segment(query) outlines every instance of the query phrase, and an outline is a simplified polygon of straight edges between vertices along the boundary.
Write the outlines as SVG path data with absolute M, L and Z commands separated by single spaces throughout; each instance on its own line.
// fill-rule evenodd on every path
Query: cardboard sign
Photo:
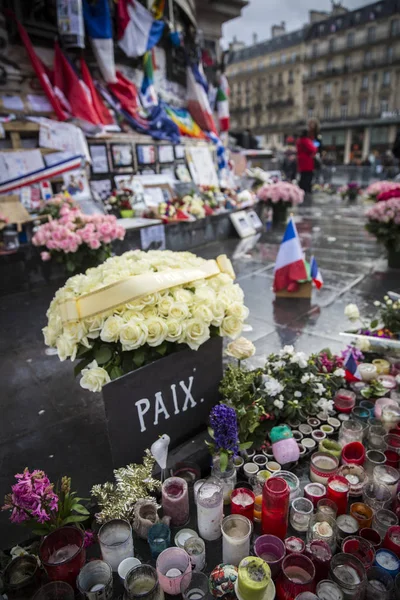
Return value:
M 8 224 L 16 224 L 20 230 L 20 225 L 31 220 L 31 216 L 23 205 L 20 201 L 20 197 L 17 195 L 0 195 L 0 211 L 8 220 Z M 6 224 L 2 224 L 0 227 L 1 230 Z
M 211 409 L 219 400 L 218 388 L 222 377 L 222 338 L 216 337 L 203 344 L 197 351 L 185 350 L 170 355 L 124 376 L 106 385 L 103 390 L 109 437 L 114 467 L 118 468 L 133 462 L 141 462 L 145 449 L 163 434 L 168 434 L 171 439 L 170 449 L 189 439 L 206 427 Z

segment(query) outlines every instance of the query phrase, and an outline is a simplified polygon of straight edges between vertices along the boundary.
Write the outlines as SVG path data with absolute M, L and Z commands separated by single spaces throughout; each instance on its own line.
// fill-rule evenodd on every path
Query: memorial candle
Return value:
M 379 549 L 376 553 L 375 564 L 386 572 L 393 577 L 394 577 L 399 573 L 400 569 L 400 559 L 394 553 L 389 550 L 385 549 Z
M 345 413 L 350 413 L 355 405 L 356 401 L 356 395 L 354 392 L 342 388 L 338 390 L 335 396 L 334 401 L 334 405 L 337 411 Z
M 307 544 L 305 550 L 305 555 L 311 559 L 314 565 L 316 572 L 315 581 L 318 582 L 328 577 L 329 571 L 329 565 L 332 558 L 332 551 L 328 543 L 322 540 L 313 540 Z
M 262 521 L 262 530 L 263 534 L 273 534 L 283 540 L 286 535 L 288 524 L 288 519 L 290 492 L 288 484 L 284 479 L 278 477 L 274 477 L 267 480 L 264 485 L 263 492 Z
M 231 514 L 238 514 L 243 516 L 247 518 L 252 522 L 254 518 L 254 512 L 255 496 L 253 492 L 247 489 L 243 488 L 239 488 L 234 490 L 233 491 L 231 497 Z
M 349 483 L 346 478 L 338 475 L 334 475 L 329 478 L 327 486 L 327 498 L 328 498 L 334 501 L 338 508 L 338 515 L 346 514 L 347 510 L 347 506 L 349 489 Z
M 244 516 L 237 514 L 231 515 L 224 518 L 221 528 L 223 539 L 223 563 L 238 566 L 240 562 L 250 554 L 250 538 L 252 531 L 252 525 L 249 519 Z
M 171 526 L 181 526 L 187 523 L 189 519 L 189 501 L 188 486 L 187 481 L 179 477 L 171 477 L 165 481 L 162 487 L 162 506 L 165 515 L 171 517 Z
M 271 582 L 271 572 L 269 567 L 265 561 L 257 557 L 246 557 L 239 563 L 237 585 L 238 593 L 243 600 L 263 600 L 266 592 Z
M 204 483 L 200 488 L 197 495 L 197 514 L 198 530 L 201 538 L 207 541 L 213 541 L 221 537 L 221 531 L 220 527 L 223 519 L 223 489 L 218 480 L 211 478 Z
M 378 375 L 382 375 L 382 374 L 386 375 L 390 374 L 391 365 L 390 362 L 384 359 L 373 359 L 372 364 L 376 367 Z

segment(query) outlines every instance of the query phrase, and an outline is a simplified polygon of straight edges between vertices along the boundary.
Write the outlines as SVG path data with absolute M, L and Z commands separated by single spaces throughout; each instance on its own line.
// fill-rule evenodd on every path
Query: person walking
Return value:
M 306 129 L 304 129 L 296 143 L 297 151 L 297 167 L 300 174 L 300 178 L 299 185 L 301 189 L 303 189 L 306 194 L 310 194 L 312 191 L 312 183 L 314 168 L 314 156 L 316 155 L 317 149 L 310 138 Z

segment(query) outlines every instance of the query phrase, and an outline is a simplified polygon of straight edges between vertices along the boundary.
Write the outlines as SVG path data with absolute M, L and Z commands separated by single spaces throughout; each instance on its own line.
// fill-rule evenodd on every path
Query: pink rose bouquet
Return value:
M 342 186 L 338 189 L 338 193 L 341 195 L 342 199 L 347 199 L 352 201 L 356 200 L 356 199 L 360 192 L 361 188 L 357 182 L 349 182 L 349 183 L 343 186 Z
M 257 195 L 260 200 L 269 202 L 274 204 L 281 202 L 289 203 L 293 205 L 301 204 L 304 200 L 304 191 L 300 189 L 297 185 L 287 182 L 278 182 L 270 184 L 265 184 L 258 190 Z
M 400 196 L 400 183 L 391 181 L 379 181 L 371 184 L 366 188 L 365 193 L 366 197 L 374 201 L 379 200 L 385 200 L 391 197 L 396 197 Z M 398 190 L 398 194 L 395 196 L 391 196 L 379 198 L 380 195 L 388 193 L 394 190 Z
M 92 215 L 85 215 L 79 209 L 63 203 L 59 211 L 59 218 L 51 221 L 40 226 L 31 241 L 34 245 L 42 248 L 41 257 L 44 262 L 53 258 L 65 264 L 68 273 L 80 272 L 90 267 L 98 265 L 111 255 L 111 242 L 117 239 L 122 240 L 125 235 L 125 229 L 117 223 L 116 216 Z
M 383 243 L 388 251 L 400 252 L 400 197 L 396 197 L 383 202 L 378 202 L 369 209 L 366 214 L 368 221 L 365 228 L 371 233 L 382 243 Z
M 56 219 L 60 218 L 61 214 L 61 209 L 66 208 L 72 211 L 79 211 L 79 208 L 68 192 L 64 192 L 55 196 L 49 200 L 42 203 L 39 212 L 40 215 L 49 215 L 52 219 Z

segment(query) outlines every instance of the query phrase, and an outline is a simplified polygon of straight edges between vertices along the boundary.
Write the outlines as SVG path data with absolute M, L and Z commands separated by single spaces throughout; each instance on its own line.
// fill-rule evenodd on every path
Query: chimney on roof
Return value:
M 282 22 L 278 25 L 273 25 L 271 28 L 271 36 L 272 38 L 276 38 L 286 33 L 285 23 L 284 21 L 280 21 Z
M 258 42 L 258 36 L 256 32 L 253 32 L 252 37 L 253 41 L 253 45 L 256 45 Z

